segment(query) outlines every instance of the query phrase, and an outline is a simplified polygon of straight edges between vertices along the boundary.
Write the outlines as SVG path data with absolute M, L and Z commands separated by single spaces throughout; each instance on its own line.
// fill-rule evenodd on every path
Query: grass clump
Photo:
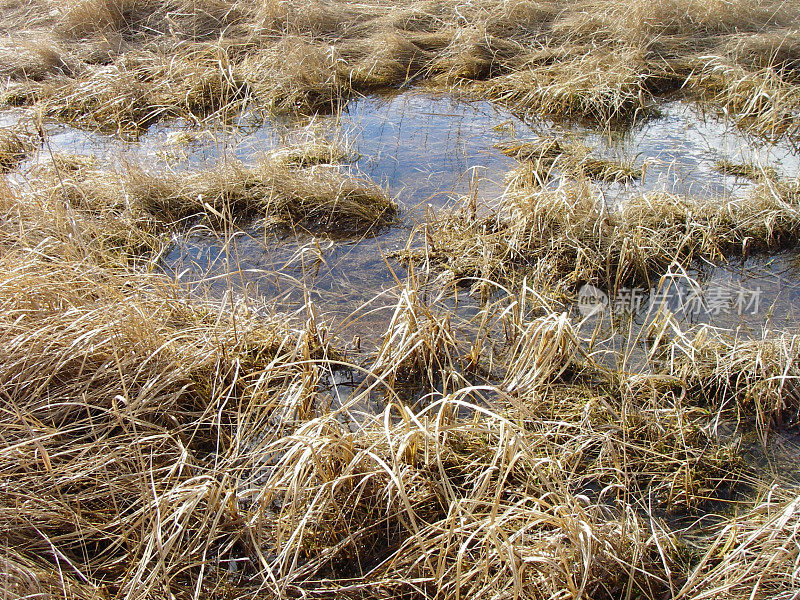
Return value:
M 320 424 L 312 424 L 297 437 L 291 451 L 282 455 L 263 491 L 264 500 L 283 498 L 276 526 L 284 530 L 275 568 L 283 574 L 295 560 L 303 565 L 295 575 L 309 582 L 319 577 L 321 567 L 352 577 L 356 590 L 379 589 L 390 597 L 418 591 L 446 590 L 483 598 L 500 592 L 538 598 L 574 588 L 612 595 L 629 586 L 635 589 L 660 588 L 659 567 L 647 544 L 639 547 L 642 523 L 630 515 L 609 516 L 562 491 L 558 470 L 550 477 L 544 462 L 528 450 L 523 430 L 499 416 L 483 409 L 468 421 L 454 417 L 459 407 L 471 404 L 469 397 L 458 393 L 416 413 L 402 406 L 391 406 L 375 421 L 387 424 L 360 438 L 351 436 L 340 427 L 322 429 Z M 634 574 L 618 566 L 628 558 L 639 565 Z M 359 552 L 378 548 L 378 560 L 371 563 Z M 635 556 L 628 554 L 632 541 L 643 551 Z M 372 515 L 367 521 L 361 519 L 366 511 Z
M 556 270 L 567 286 L 588 282 L 611 290 L 629 284 L 643 285 L 649 288 L 672 263 L 690 266 L 695 259 L 713 260 L 760 250 L 782 247 L 793 242 L 800 231 L 800 215 L 795 182 L 766 183 L 754 190 L 748 199 L 727 201 L 720 207 L 720 200 L 682 197 L 663 193 L 652 193 L 632 198 L 615 208 L 606 206 L 601 195 L 585 180 L 562 182 L 558 187 L 542 187 L 536 177 L 522 176 L 512 179 L 495 214 L 476 220 L 470 208 L 428 225 L 426 259 L 455 269 L 460 277 L 518 277 L 542 264 Z
M 690 83 L 700 91 L 700 97 L 725 115 L 732 115 L 735 122 L 741 128 L 773 139 L 785 136 L 795 138 L 798 132 L 796 107 L 800 98 L 800 87 L 788 84 L 772 66 L 755 71 L 748 70 L 739 65 L 711 58 L 706 61 L 701 68 L 694 71 L 690 78 Z
M 162 226 L 142 211 L 124 202 L 115 181 L 97 169 L 95 162 L 79 155 L 56 155 L 52 156 L 59 167 L 60 177 L 50 168 L 38 167 L 36 177 L 26 189 L 13 188 L 6 184 L 0 186 L 0 210 L 4 218 L 0 230 L 0 245 L 7 251 L 37 248 L 43 254 L 76 261 L 90 260 L 98 264 L 133 267 L 138 264 L 146 264 L 159 256 L 168 243 Z M 88 185 L 84 178 L 87 170 L 93 170 L 98 175 L 90 177 L 92 185 Z
M 776 0 L 754 4 L 745 0 L 706 3 L 675 0 L 653 9 L 642 1 L 583 0 L 570 3 L 558 0 L 531 3 L 494 0 L 475 6 L 449 1 L 433 3 L 425 1 L 351 3 L 307 0 L 252 3 L 232 0 L 77 0 L 55 3 L 45 0 L 30 0 L 26 10 L 8 10 L 8 31 L 19 47 L 31 40 L 28 51 L 17 54 L 5 69 L 17 79 L 61 80 L 61 84 L 17 94 L 18 102 L 44 102 L 60 118 L 93 127 L 104 126 L 103 105 L 129 106 L 131 123 L 177 113 L 193 116 L 250 98 L 276 112 L 309 114 L 336 109 L 354 94 L 423 81 L 443 89 L 458 89 L 504 103 L 529 116 L 545 115 L 607 126 L 624 125 L 653 113 L 656 96 L 673 92 L 704 99 L 731 115 L 741 113 L 740 125 L 765 133 L 795 136 L 790 117 L 797 90 L 796 50 L 792 35 L 800 25 L 797 8 Z M 136 67 L 132 73 L 122 66 L 149 54 L 167 55 L 166 68 Z M 206 65 L 174 67 L 170 59 L 202 63 L 210 47 L 225 56 Z M 161 92 L 152 97 L 140 97 L 133 85 L 138 78 Z M 179 93 L 184 82 L 203 98 L 198 107 Z
M 730 175 L 755 181 L 768 180 L 777 180 L 777 172 L 774 167 L 758 165 L 751 163 L 739 163 L 726 159 L 719 159 L 714 166 L 715 170 L 726 175 Z
M 205 582 L 234 586 L 220 571 L 207 569 L 209 559 L 217 563 L 247 541 L 243 507 L 238 501 L 242 477 L 247 477 L 247 449 L 258 443 L 250 434 L 280 425 L 282 401 L 280 382 L 304 370 L 266 371 L 272 363 L 288 365 L 309 356 L 302 335 L 239 310 L 234 314 L 183 299 L 160 278 L 16 252 L 5 256 L 0 298 L 3 308 L 3 385 L 6 407 L 1 420 L 5 449 L 1 454 L 0 526 L 3 530 L 4 562 L 31 589 L 96 597 L 109 588 L 147 598 L 176 592 Z M 18 428 L 22 414 L 31 427 Z
M 227 109 L 234 110 L 240 106 L 239 102 L 246 94 L 246 84 L 236 78 L 226 52 L 214 46 L 197 44 L 190 50 L 177 50 L 170 56 L 155 52 L 131 53 L 109 64 L 88 67 L 78 78 L 58 80 L 44 100 L 45 111 L 51 116 L 91 128 L 130 135 L 138 133 L 157 120 L 167 116 L 184 116 L 194 120 L 207 117 Z
M 772 428 L 796 426 L 800 417 L 800 398 L 797 387 L 797 369 L 800 340 L 796 335 L 785 334 L 746 341 L 727 339 L 708 330 L 700 330 L 692 339 L 678 338 L 670 350 L 670 371 L 680 377 L 696 390 L 698 398 L 702 398 L 718 411 L 732 415 L 738 421 L 755 421 L 763 437 Z
M 11 170 L 24 160 L 34 148 L 30 135 L 17 129 L 7 128 L 0 128 L 0 171 L 5 172 Z
M 276 113 L 290 113 L 312 114 L 316 112 L 332 112 L 350 92 L 347 78 L 343 80 L 335 67 L 337 60 L 327 47 L 299 37 L 289 37 L 278 42 L 272 47 L 262 49 L 242 59 L 235 71 L 239 77 L 246 81 L 259 103 Z
M 328 165 L 351 161 L 354 157 L 347 147 L 339 143 L 332 143 L 322 139 L 312 139 L 312 140 L 280 147 L 268 154 L 267 160 L 272 163 L 285 165 L 289 167 L 308 167 L 316 165 Z
M 784 501 L 771 494 L 750 510 L 716 527 L 713 532 L 710 545 L 677 594 L 676 598 L 743 597 L 759 598 L 764 597 L 780 598 L 792 593 L 797 588 L 798 572 L 798 510 L 800 503 L 797 497 Z
M 53 164 L 42 166 L 37 184 L 37 193 L 48 195 L 54 201 L 62 200 L 74 208 L 110 218 L 122 218 L 139 223 L 139 229 L 173 230 L 204 218 L 210 226 L 220 226 L 233 221 L 247 222 L 259 218 L 268 226 L 327 233 L 333 235 L 361 235 L 373 232 L 392 223 L 397 213 L 397 206 L 382 189 L 368 181 L 347 175 L 334 166 L 319 163 L 339 158 L 345 152 L 337 146 L 324 143 L 313 143 L 288 148 L 273 154 L 254 166 L 247 166 L 237 161 L 228 161 L 204 170 L 154 172 L 132 164 L 116 171 L 100 170 L 89 157 L 55 155 Z
M 167 222 L 177 222 L 202 216 L 214 221 L 240 218 L 249 219 L 262 217 L 267 225 L 340 235 L 366 234 L 391 224 L 397 213 L 397 206 L 380 187 L 363 180 L 345 176 L 336 169 L 324 166 L 307 169 L 298 169 L 279 161 L 275 163 L 266 161 L 251 168 L 232 162 L 208 171 L 185 173 L 151 173 L 138 168 L 131 168 L 125 173 L 123 185 L 132 198 L 151 214 Z
M 554 117 L 611 124 L 631 122 L 649 113 L 653 109 L 651 97 L 647 92 L 648 77 L 644 72 L 644 60 L 636 50 L 624 55 L 597 50 L 580 56 L 561 58 L 557 56 L 533 57 L 529 66 L 488 82 L 486 92 L 489 98 L 511 106 L 529 116 L 543 114 Z
M 511 172 L 507 178 L 513 187 L 522 189 L 541 186 L 554 178 L 557 174 L 578 179 L 587 178 L 598 181 L 609 182 L 628 182 L 642 177 L 642 169 L 635 167 L 632 162 L 625 162 L 591 156 L 592 148 L 578 142 L 565 142 L 555 137 L 543 137 L 532 141 L 514 141 L 494 145 L 504 154 L 519 160 L 522 164 Z
M 642 169 L 636 167 L 632 162 L 590 157 L 586 157 L 578 166 L 579 171 L 591 179 L 606 182 L 628 182 L 642 178 Z
M 49 76 L 71 72 L 65 61 L 65 53 L 56 41 L 44 35 L 37 36 L 15 37 L 3 41 L 0 45 L 0 76 L 20 82 L 45 80 Z

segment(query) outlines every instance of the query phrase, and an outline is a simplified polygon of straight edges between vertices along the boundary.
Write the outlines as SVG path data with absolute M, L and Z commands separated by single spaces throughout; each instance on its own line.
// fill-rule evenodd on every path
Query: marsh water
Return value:
M 654 190 L 724 199 L 745 194 L 753 182 L 718 172 L 714 166 L 720 159 L 774 168 L 780 176 L 796 176 L 800 171 L 800 150 L 785 141 L 774 143 L 744 135 L 730 121 L 702 113 L 698 107 L 678 101 L 663 103 L 660 115 L 623 132 L 598 131 L 544 121 L 527 122 L 494 104 L 413 90 L 353 100 L 338 114 L 301 121 L 270 119 L 249 112 L 227 122 L 200 127 L 179 121 L 157 124 L 132 141 L 52 123 L 47 126 L 49 150 L 94 155 L 110 166 L 132 161 L 154 169 L 201 169 L 232 158 L 251 164 L 279 145 L 316 139 L 333 140 L 348 147 L 353 160 L 344 167 L 356 175 L 370 178 L 383 186 L 401 207 L 401 220 L 396 226 L 364 239 L 348 240 L 267 234 L 256 224 L 225 237 L 199 228 L 178 237 L 161 262 L 162 268 L 192 290 L 245 297 L 280 313 L 304 315 L 309 300 L 331 329 L 375 341 L 384 332 L 399 283 L 407 276 L 402 266 L 389 257 L 407 245 L 413 228 L 425 219 L 426 211 L 440 212 L 470 192 L 489 207 L 503 191 L 505 174 L 517 163 L 494 147 L 500 143 L 555 135 L 591 146 L 596 157 L 625 159 L 645 168 L 642 179 L 628 184 L 594 183 L 609 203 L 622 202 L 626 196 Z M 794 326 L 800 306 L 800 261 L 794 252 L 706 267 L 661 283 L 677 297 L 688 290 L 719 300 L 713 306 L 693 305 L 692 310 L 678 311 L 678 318 L 761 335 L 763 329 Z M 654 290 L 633 290 L 638 298 L 627 308 L 612 298 L 610 306 L 625 309 L 641 322 L 653 309 Z M 462 292 L 458 306 L 467 320 L 478 303 Z M 0 119 L 6 126 L 19 119 L 23 113 L 8 110 Z M 445 293 L 448 310 L 457 308 L 453 300 Z M 719 297 L 729 302 L 721 307 Z
M 202 127 L 178 121 L 154 125 L 133 141 L 53 123 L 47 125 L 49 150 L 93 155 L 112 168 L 128 161 L 156 169 L 200 169 L 234 158 L 250 164 L 280 145 L 317 139 L 334 140 L 348 148 L 353 160 L 343 168 L 380 183 L 401 206 L 401 220 L 396 226 L 364 239 L 349 240 L 268 234 L 256 224 L 225 237 L 199 228 L 175 238 L 172 248 L 162 259 L 162 268 L 191 289 L 219 295 L 226 291 L 252 300 L 280 313 L 304 315 L 309 299 L 330 328 L 375 342 L 383 331 L 395 301 L 395 292 L 407 273 L 390 255 L 406 246 L 414 226 L 425 219 L 426 211 L 441 211 L 469 192 L 489 207 L 503 191 L 505 174 L 517 163 L 494 147 L 499 143 L 550 136 L 577 141 L 592 147 L 595 156 L 632 161 L 645 169 L 641 180 L 626 184 L 594 183 L 609 203 L 622 202 L 626 196 L 654 190 L 724 199 L 745 194 L 753 182 L 718 172 L 714 165 L 721 159 L 773 168 L 782 176 L 796 176 L 800 171 L 800 150 L 785 141 L 774 143 L 744 135 L 729 121 L 702 113 L 696 106 L 677 101 L 662 104 L 660 115 L 623 132 L 598 131 L 543 121 L 528 122 L 488 102 L 412 90 L 350 101 L 341 113 L 303 121 L 263 119 L 261 115 L 243 114 L 231 121 Z M 800 307 L 800 260 L 794 252 L 707 267 L 663 283 L 679 297 L 688 290 L 729 300 L 726 306 L 695 305 L 677 315 L 688 322 L 705 322 L 759 336 L 762 330 L 795 325 Z M 658 290 L 634 290 L 636 297 L 628 307 L 611 298 L 611 306 L 634 313 L 634 320 L 646 320 Z M 459 295 L 459 307 L 467 320 L 478 304 L 466 294 Z M 20 111 L 7 111 L 0 116 L 0 124 L 9 125 L 24 116 Z M 448 308 L 456 309 L 451 297 L 447 296 Z M 618 311 L 609 311 L 608 317 L 619 317 Z

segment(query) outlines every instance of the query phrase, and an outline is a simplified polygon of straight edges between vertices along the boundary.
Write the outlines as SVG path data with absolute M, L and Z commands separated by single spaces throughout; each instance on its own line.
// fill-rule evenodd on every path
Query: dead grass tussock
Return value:
M 796 592 L 800 575 L 800 548 L 798 514 L 800 498 L 783 501 L 771 494 L 750 510 L 727 521 L 715 529 L 711 543 L 698 565 L 694 567 L 687 581 L 677 593 L 676 598 L 699 600 L 710 598 L 791 598 Z
M 124 175 L 124 188 L 134 201 L 157 218 L 173 223 L 203 215 L 213 223 L 233 219 L 263 217 L 268 225 L 345 235 L 373 232 L 391 223 L 396 216 L 397 206 L 381 188 L 367 181 L 346 176 L 336 169 L 325 165 L 299 170 L 291 165 L 266 161 L 251 168 L 234 162 L 209 170 L 186 173 L 152 173 L 132 166 Z
M 275 164 L 281 164 L 291 167 L 308 167 L 316 165 L 329 165 L 351 161 L 355 158 L 354 154 L 345 144 L 335 141 L 331 142 L 322 138 L 311 138 L 310 140 L 283 146 L 267 154 L 266 161 Z
M 521 54 L 521 44 L 515 40 L 491 35 L 483 28 L 464 28 L 457 31 L 445 47 L 438 49 L 427 70 L 435 81 L 453 85 L 466 81 L 485 80 L 499 75 L 511 69 L 515 59 Z
M 486 84 L 485 92 L 489 98 L 510 106 L 529 116 L 541 114 L 553 117 L 582 120 L 598 123 L 623 123 L 632 121 L 644 116 L 654 108 L 649 88 L 655 85 L 650 79 L 663 77 L 663 73 L 652 73 L 643 54 L 635 49 L 622 53 L 598 48 L 586 53 L 569 54 L 561 57 L 545 54 L 541 58 L 534 55 L 528 64 L 508 74 L 493 79 Z
M 688 84 L 697 91 L 697 95 L 712 107 L 731 117 L 739 127 L 772 138 L 784 136 L 793 138 L 798 134 L 797 117 L 797 107 L 800 102 L 800 87 L 787 83 L 772 66 L 753 71 L 712 56 L 704 58 L 701 66 L 693 71 L 688 80 Z
M 60 13 L 59 24 L 63 31 L 69 35 L 77 38 L 86 37 L 91 34 L 122 30 L 127 27 L 139 24 L 145 25 L 147 18 L 155 13 L 160 3 L 152 0 L 68 0 L 70 1 L 56 3 L 56 8 Z
M 630 591 L 647 596 L 658 594 L 664 581 L 656 565 L 656 545 L 647 526 L 633 515 L 615 519 L 583 507 L 579 499 L 545 496 L 541 498 L 498 500 L 490 502 L 462 502 L 451 510 L 447 518 L 423 530 L 390 565 L 388 573 L 395 588 L 403 588 L 400 582 L 433 579 L 433 584 L 423 589 L 445 590 L 456 597 L 462 594 L 482 599 L 498 592 L 522 597 L 542 599 L 565 593 L 571 596 L 613 597 Z M 631 563 L 636 565 L 637 574 L 623 566 Z M 412 551 L 418 546 L 424 547 L 424 554 Z M 635 546 L 642 554 L 632 551 Z
M 342 79 L 346 79 L 356 90 L 365 90 L 392 87 L 417 78 L 429 62 L 432 55 L 407 35 L 391 30 L 378 32 L 360 42 L 344 48 L 343 53 L 346 59 L 341 75 Z
M 317 0 L 247 3 L 230 0 L 74 0 L 54 4 L 36 0 L 32 10 L 45 15 L 66 40 L 38 42 L 45 28 L 29 33 L 31 54 L 43 57 L 39 62 L 17 57 L 8 66 L 16 75 L 39 79 L 66 72 L 73 94 L 60 90 L 53 100 L 75 105 L 57 113 L 63 118 L 98 126 L 105 119 L 89 117 L 104 104 L 138 105 L 137 94 L 99 80 L 115 76 L 99 69 L 151 51 L 192 63 L 211 46 L 227 55 L 219 69 L 201 65 L 148 70 L 150 86 L 163 92 L 132 120 L 196 110 L 176 86 L 212 87 L 215 92 L 199 92 L 204 109 L 218 95 L 217 108 L 252 90 L 265 106 L 280 111 L 310 113 L 338 108 L 351 94 L 425 79 L 446 88 L 459 87 L 513 106 L 526 114 L 541 114 L 602 124 L 628 123 L 651 112 L 656 95 L 680 89 L 746 115 L 743 126 L 795 136 L 787 121 L 797 85 L 792 80 L 796 58 L 791 34 L 800 22 L 796 8 L 777 2 L 671 0 L 654 8 L 641 1 L 590 0 L 569 4 L 561 1 L 460 3 L 416 1 L 393 3 L 379 1 L 357 4 Z M 78 101 L 94 91 L 98 103 Z
M 30 133 L 18 128 L 5 128 L 0 128 L 0 172 L 5 172 L 11 170 L 26 158 L 34 149 L 33 138 Z
M 182 116 L 192 119 L 205 117 L 226 109 L 234 110 L 246 95 L 247 85 L 234 76 L 233 67 L 224 50 L 210 46 L 195 45 L 193 49 L 170 56 L 147 52 L 127 56 L 110 64 L 91 67 L 75 79 L 67 79 L 53 85 L 43 101 L 46 112 L 54 117 L 105 131 L 135 134 L 160 118 L 167 116 Z
M 21 189 L 5 188 L 3 196 L 3 208 L 6 220 L 2 229 L 2 243 L 10 248 L 38 247 L 44 254 L 78 261 L 85 258 L 104 263 L 132 266 L 139 263 L 146 264 L 159 256 L 169 242 L 165 225 L 123 194 L 118 174 L 101 169 L 95 157 L 56 153 L 30 171 L 29 186 Z
M 795 240 L 800 230 L 800 211 L 795 181 L 765 182 L 747 199 L 730 201 L 721 208 L 717 200 L 687 198 L 661 193 L 652 193 L 630 199 L 619 208 L 609 209 L 587 180 L 566 182 L 556 187 L 542 187 L 536 176 L 524 176 L 512 179 L 497 213 L 482 220 L 474 219 L 470 208 L 428 226 L 426 258 L 457 269 L 460 275 L 472 277 L 479 273 L 483 277 L 519 275 L 543 262 L 558 270 L 567 283 L 590 282 L 611 289 L 630 283 L 650 285 L 675 261 L 685 266 L 700 258 L 712 260 L 731 255 L 785 246 Z
M 124 133 L 139 131 L 163 114 L 163 108 L 154 105 L 151 99 L 151 88 L 137 73 L 120 65 L 94 67 L 89 73 L 76 80 L 65 80 L 53 88 L 51 93 L 44 99 L 49 116 L 105 131 Z
M 522 164 L 507 175 L 509 189 L 529 189 L 542 186 L 559 175 L 579 179 L 587 178 L 592 180 L 608 182 L 628 182 L 642 177 L 642 168 L 636 167 L 632 161 L 620 161 L 590 155 L 593 148 L 580 142 L 566 141 L 553 137 L 544 137 L 531 141 L 515 140 L 494 145 L 503 153 L 519 160 Z
M 235 68 L 236 76 L 244 81 L 257 99 L 271 110 L 280 113 L 312 113 L 316 111 L 331 112 L 348 96 L 350 87 L 349 79 L 342 76 L 337 66 L 338 58 L 333 48 L 294 35 L 280 40 L 271 47 L 259 50 L 244 58 Z
M 706 413 L 696 407 L 682 406 L 679 399 L 682 389 L 679 380 L 666 381 L 647 375 L 615 374 L 607 378 L 585 361 L 583 369 L 562 381 L 544 381 L 531 393 L 523 395 L 515 405 L 514 413 L 524 424 L 531 450 L 556 461 L 551 468 L 569 474 L 568 489 L 574 494 L 589 497 L 592 504 L 635 503 L 647 498 L 651 509 L 667 514 L 707 507 L 717 499 L 728 497 L 736 486 L 753 478 L 739 457 L 737 443 L 723 443 L 710 431 Z
M 350 176 L 336 167 L 325 163 L 345 156 L 346 150 L 336 144 L 314 142 L 290 147 L 266 157 L 262 162 L 250 167 L 233 160 L 205 169 L 186 171 L 150 171 L 133 164 L 115 171 L 103 169 L 88 157 L 56 154 L 52 164 L 45 163 L 36 171 L 35 194 L 49 198 L 50 203 L 64 202 L 73 209 L 111 220 L 121 219 L 141 230 L 171 231 L 203 218 L 210 226 L 221 226 L 228 222 L 264 219 L 267 225 L 344 235 L 369 233 L 389 224 L 396 218 L 397 206 L 381 188 L 365 179 Z
M 800 417 L 800 395 L 797 388 L 797 369 L 800 340 L 796 335 L 784 334 L 746 341 L 728 339 L 707 329 L 702 329 L 691 337 L 677 337 L 669 350 L 669 370 L 697 390 L 697 396 L 710 403 L 714 409 L 742 421 L 754 420 L 763 438 L 771 428 L 795 425 Z
M 739 163 L 726 159 L 719 159 L 714 166 L 715 170 L 724 174 L 757 181 L 769 180 L 774 181 L 778 178 L 776 169 L 774 167 L 751 163 Z
M 797 77 L 800 70 L 800 31 L 793 29 L 781 29 L 774 31 L 750 34 L 743 34 L 733 35 L 726 45 L 726 55 L 739 64 L 756 71 L 771 67 L 784 78 L 792 78 Z
M 65 53 L 55 40 L 46 37 L 42 36 L 18 37 L 4 40 L 0 45 L 0 75 L 4 78 L 9 78 L 23 82 L 27 80 L 40 81 L 49 76 L 66 73 L 71 70 L 65 63 Z
M 395 390 L 405 386 L 427 385 L 430 389 L 441 388 L 448 391 L 454 384 L 458 388 L 464 383 L 459 375 L 461 358 L 452 328 L 449 314 L 441 314 L 428 303 L 422 301 L 416 282 L 412 279 L 399 294 L 398 301 L 372 365 L 370 371 L 379 381 L 383 381 L 389 390 Z
M 234 38 L 252 31 L 252 23 L 246 28 L 240 27 L 247 16 L 251 16 L 252 8 L 243 3 L 227 0 L 82 0 L 48 1 L 56 15 L 55 29 L 67 37 L 83 41 L 106 37 L 120 36 L 131 39 L 172 35 L 181 40 L 204 41 L 221 37 L 225 33 Z
M 387 12 L 387 6 L 379 2 L 353 6 L 348 3 L 330 2 L 322 0 L 299 0 L 291 3 L 279 0 L 266 0 L 257 4 L 252 17 L 257 29 L 262 29 L 275 34 L 304 35 L 332 40 L 354 37 L 365 30 L 364 25 Z
M 103 582 L 132 597 L 155 597 L 203 581 L 204 575 L 225 582 L 208 567 L 240 544 L 249 545 L 238 499 L 238 478 L 247 476 L 247 453 L 269 422 L 280 431 L 284 397 L 271 395 L 294 376 L 304 378 L 302 362 L 316 352 L 302 335 L 240 309 L 233 313 L 181 299 L 162 279 L 73 263 L 41 260 L 21 252 L 5 256 L 0 301 L 6 311 L 0 325 L 3 331 L 4 448 L 0 454 L 3 487 L 0 516 L 8 558 L 25 567 L 30 587 L 47 587 L 60 573 L 60 590 L 99 591 Z M 70 569 L 60 569 L 47 558 L 53 554 Z M 14 427 L 24 413 L 28 427 Z M 284 365 L 284 370 L 265 369 L 274 364 Z
M 542 316 L 526 319 L 512 318 L 513 333 L 499 362 L 503 365 L 503 389 L 511 397 L 513 419 L 524 427 L 526 444 L 530 453 L 554 459 L 552 475 L 561 472 L 569 474 L 566 484 L 571 493 L 591 497 L 591 503 L 633 502 L 646 496 L 655 507 L 668 513 L 706 505 L 715 498 L 724 497 L 744 481 L 753 478 L 737 455 L 737 442 L 721 442 L 709 428 L 707 412 L 690 403 L 685 405 L 685 381 L 675 375 L 637 374 L 614 371 L 596 362 L 592 352 L 592 341 L 581 337 L 576 326 L 566 313 L 545 312 Z
M 706 39 L 737 32 L 760 32 L 765 29 L 790 25 L 798 21 L 798 13 L 796 7 L 778 0 L 755 3 L 749 0 L 668 0 L 655 6 L 644 0 L 629 0 L 622 2 L 611 0 L 591 0 L 582 4 L 579 10 L 565 15 L 564 19 L 573 19 L 575 14 L 587 19 L 594 19 L 596 30 L 617 40 L 624 40 L 636 43 L 651 42 L 662 37 L 672 36 L 702 43 Z M 568 23 L 561 26 L 566 33 L 570 32 L 572 26 Z
M 507 391 L 528 396 L 541 389 L 541 387 L 564 375 L 581 357 L 581 342 L 574 330 L 566 313 L 559 314 L 552 313 L 521 324 L 521 331 L 512 348 L 508 360 L 508 367 L 503 385 Z
M 510 422 L 482 409 L 471 420 L 458 420 L 454 415 L 461 405 L 470 406 L 468 395 L 458 393 L 416 413 L 402 406 L 389 406 L 379 420 L 385 424 L 360 437 L 313 422 L 296 438 L 291 451 L 283 453 L 264 489 L 261 503 L 280 498 L 280 512 L 275 524 L 283 541 L 276 551 L 276 571 L 283 574 L 295 563 L 302 565 L 294 570 L 295 577 L 312 580 L 326 563 L 339 572 L 365 573 L 355 586 L 378 586 L 392 593 L 441 590 L 482 598 L 502 593 L 545 598 L 561 589 L 575 595 L 581 589 L 610 597 L 627 587 L 650 591 L 663 585 L 651 548 L 638 546 L 645 538 L 641 523 L 631 514 L 615 519 L 563 492 L 556 478 L 548 476 L 547 461 L 529 452 L 522 432 Z M 382 549 L 372 566 L 358 549 Z M 628 559 L 639 565 L 635 574 L 618 567 Z M 635 556 L 625 551 L 633 543 L 643 551 Z M 366 522 L 359 519 L 366 511 L 372 515 Z

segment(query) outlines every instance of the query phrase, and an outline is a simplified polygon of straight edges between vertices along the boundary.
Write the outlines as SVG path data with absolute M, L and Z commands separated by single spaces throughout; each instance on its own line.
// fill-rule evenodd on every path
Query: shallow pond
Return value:
M 473 101 L 414 90 L 351 101 L 342 113 L 302 122 L 282 121 L 264 122 L 252 115 L 241 115 L 236 126 L 217 124 L 203 130 L 178 121 L 154 125 L 137 140 L 127 141 L 54 123 L 47 126 L 50 150 L 96 155 L 111 165 L 133 162 L 164 169 L 202 168 L 233 156 L 249 164 L 277 146 L 299 140 L 325 138 L 345 142 L 356 159 L 346 168 L 381 183 L 401 205 L 402 219 L 396 227 L 364 240 L 338 241 L 323 238 L 266 235 L 257 225 L 224 239 L 207 231 L 195 230 L 176 239 L 172 250 L 162 258 L 163 268 L 190 287 L 215 294 L 227 291 L 256 300 L 279 312 L 304 314 L 307 298 L 332 329 L 375 341 L 383 331 L 395 301 L 394 291 L 407 274 L 401 266 L 385 257 L 405 246 L 414 226 L 425 218 L 425 210 L 441 210 L 471 190 L 488 205 L 503 192 L 505 173 L 517 163 L 494 147 L 497 143 L 548 136 L 565 137 L 592 146 L 597 157 L 625 159 L 645 167 L 642 180 L 629 184 L 596 184 L 612 201 L 650 190 L 727 198 L 744 193 L 753 183 L 717 172 L 714 164 L 721 159 L 774 167 L 783 177 L 800 174 L 800 151 L 787 142 L 773 144 L 746 136 L 726 121 L 700 114 L 694 106 L 680 102 L 665 102 L 659 116 L 625 132 L 599 132 L 542 121 L 528 122 L 485 101 Z M 701 290 L 705 297 L 722 295 L 729 300 L 744 290 L 759 294 L 758 309 L 751 313 L 733 308 L 685 311 L 681 318 L 731 328 L 750 327 L 752 335 L 767 323 L 770 327 L 794 325 L 800 302 L 796 287 L 798 260 L 790 253 L 763 260 L 757 259 L 692 273 L 674 286 Z M 467 317 L 475 312 L 477 303 L 462 295 L 460 303 Z M 24 113 L 7 110 L 0 121 L 10 125 Z M 645 320 L 649 301 L 631 311 Z

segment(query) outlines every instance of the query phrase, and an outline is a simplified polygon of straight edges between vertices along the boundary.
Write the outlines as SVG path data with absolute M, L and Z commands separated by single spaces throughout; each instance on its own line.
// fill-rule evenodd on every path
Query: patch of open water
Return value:
M 336 241 L 311 236 L 268 236 L 256 226 L 227 237 L 196 229 L 176 239 L 172 250 L 162 258 L 163 268 L 191 287 L 202 287 L 216 294 L 228 290 L 267 302 L 274 311 L 289 313 L 302 311 L 308 297 L 334 329 L 347 325 L 354 334 L 374 341 L 382 332 L 395 301 L 392 292 L 406 275 L 404 268 L 384 257 L 404 247 L 415 224 L 425 219 L 425 210 L 441 210 L 472 189 L 487 204 L 503 193 L 505 173 L 517 163 L 493 147 L 496 143 L 548 136 L 568 137 L 594 147 L 593 153 L 599 157 L 627 159 L 645 167 L 643 179 L 630 184 L 596 184 L 608 198 L 623 201 L 625 196 L 653 190 L 725 198 L 744 194 L 753 183 L 717 172 L 714 164 L 721 159 L 771 166 L 782 176 L 795 177 L 800 173 L 800 150 L 788 142 L 772 143 L 747 136 L 727 121 L 701 114 L 695 106 L 680 102 L 666 102 L 659 116 L 622 133 L 596 132 L 577 126 L 562 126 L 547 121 L 525 122 L 512 113 L 489 103 L 412 90 L 390 95 L 368 97 L 350 102 L 342 113 L 301 123 L 286 120 L 264 121 L 242 114 L 237 127 L 218 125 L 203 130 L 179 121 L 154 125 L 134 142 L 53 123 L 47 126 L 50 150 L 95 155 L 110 166 L 132 161 L 156 169 L 200 169 L 233 157 L 250 164 L 281 144 L 311 138 L 336 139 L 346 144 L 357 158 L 346 168 L 381 183 L 402 207 L 401 224 L 362 240 Z M 717 289 L 758 291 L 760 309 L 751 315 L 732 310 L 686 311 L 682 318 L 730 328 L 761 327 L 765 318 L 774 326 L 794 325 L 800 302 L 795 285 L 799 278 L 793 253 L 747 261 L 691 274 L 698 282 L 679 285 L 700 286 L 706 298 Z M 6 126 L 21 118 L 21 111 L 7 111 L 0 119 Z M 476 303 L 462 297 L 461 306 L 474 313 Z

